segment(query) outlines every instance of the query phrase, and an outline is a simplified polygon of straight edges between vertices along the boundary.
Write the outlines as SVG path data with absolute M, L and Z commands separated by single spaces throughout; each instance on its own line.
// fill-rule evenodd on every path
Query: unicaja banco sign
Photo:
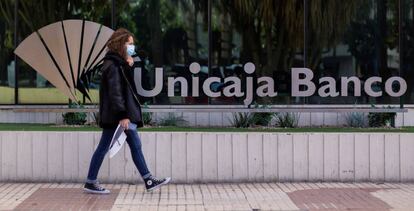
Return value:
M 307 68 L 291 68 L 291 97 L 310 97 L 316 94 L 322 97 L 332 97 L 361 96 L 364 91 L 366 95 L 373 97 L 380 97 L 386 94 L 392 97 L 399 97 L 405 94 L 407 90 L 407 83 L 403 78 L 396 76 L 388 78 L 384 81 L 381 77 L 374 76 L 362 81 L 357 76 L 345 77 L 341 77 L 340 82 L 340 90 L 337 89 L 337 81 L 332 77 L 321 77 L 315 85 L 313 71 Z M 209 97 L 243 97 L 245 106 L 252 104 L 254 93 L 259 97 L 275 97 L 279 95 L 275 88 L 275 82 L 273 78 L 265 76 L 254 79 L 254 77 L 249 75 L 254 73 L 255 69 L 255 65 L 250 62 L 244 65 L 243 70 L 248 74 L 245 80 L 245 87 L 243 87 L 241 78 L 234 76 L 224 78 L 216 77 L 209 77 L 202 82 L 197 75 L 201 69 L 199 63 L 192 63 L 189 67 L 189 71 L 193 74 L 191 78 L 191 83 L 184 77 L 167 77 L 168 97 L 174 97 L 176 84 L 180 85 L 180 97 L 200 97 L 200 89 Z M 141 68 L 136 68 L 136 86 L 139 95 L 146 97 L 154 97 L 161 93 L 163 89 L 163 68 L 155 68 L 155 87 L 151 90 L 145 90 L 142 86 L 142 72 Z M 217 90 L 211 89 L 214 83 L 228 84 L 223 89 Z M 385 90 L 374 90 L 372 85 L 385 83 Z M 351 96 L 348 91 L 349 86 L 353 87 L 353 92 Z M 399 86 L 398 90 L 393 89 L 394 84 Z M 259 84 L 254 91 L 254 83 Z M 189 83 L 192 91 L 189 91 Z

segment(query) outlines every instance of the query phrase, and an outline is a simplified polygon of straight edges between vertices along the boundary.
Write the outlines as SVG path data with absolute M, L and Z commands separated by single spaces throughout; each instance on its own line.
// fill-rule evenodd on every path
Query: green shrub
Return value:
M 230 122 L 233 127 L 240 128 L 246 128 L 248 127 L 252 124 L 253 120 L 253 115 L 252 113 L 242 112 L 236 112 L 238 113 L 233 113 L 232 118 L 231 120 L 230 118 Z
M 143 112 L 142 115 L 143 115 L 142 118 L 144 124 L 146 125 L 150 125 L 154 122 L 151 121 L 153 121 L 152 116 L 153 115 L 152 112 Z
M 275 114 L 273 113 L 269 113 L 265 112 L 267 113 L 256 113 L 252 114 L 252 125 L 268 126 L 270 123 Z
M 358 112 L 352 112 L 345 114 L 345 116 L 346 126 L 351 127 L 357 128 L 361 128 L 366 126 L 365 120 L 365 116 L 364 113 Z
M 395 119 L 396 113 L 394 112 L 371 112 L 370 114 L 369 112 L 368 118 L 369 126 L 372 127 L 383 127 L 388 126 L 386 127 L 392 126 L 390 127 L 395 127 Z M 383 107 L 383 108 L 392 109 L 391 105 L 387 107 Z M 371 105 L 372 108 L 376 108 L 376 106 L 375 105 Z
M 394 112 L 386 112 L 382 113 L 369 113 L 368 118 L 370 127 L 381 127 L 388 126 L 395 127 L 395 119 L 396 113 Z
M 298 125 L 298 123 L 300 115 L 297 113 L 289 112 L 286 112 L 282 113 L 278 113 L 275 115 L 276 121 L 276 125 L 283 128 L 296 128 Z
M 62 113 L 63 121 L 64 123 L 68 125 L 84 125 L 86 122 L 87 114 L 84 112 L 68 112 L 63 114 Z M 71 103 L 69 105 L 69 108 L 84 108 L 83 106 L 79 104 Z
M 253 125 L 268 126 L 270 123 L 272 119 L 275 115 L 277 113 L 271 112 L 260 112 L 252 114 L 252 120 L 251 124 Z M 254 108 L 262 109 L 266 109 L 270 107 L 266 105 L 263 105 L 255 104 Z
M 142 119 L 144 124 L 147 125 L 151 125 L 153 122 L 153 113 L 151 112 L 142 112 Z M 143 106 L 143 108 L 148 108 L 148 104 L 146 101 Z
M 173 113 L 168 113 L 168 116 L 164 118 L 161 119 L 159 125 L 164 126 L 183 126 L 187 124 L 187 122 L 182 116 L 178 116 Z
M 100 116 L 99 111 L 97 112 L 93 112 L 93 117 L 94 121 L 93 124 L 98 125 L 99 125 L 100 120 Z

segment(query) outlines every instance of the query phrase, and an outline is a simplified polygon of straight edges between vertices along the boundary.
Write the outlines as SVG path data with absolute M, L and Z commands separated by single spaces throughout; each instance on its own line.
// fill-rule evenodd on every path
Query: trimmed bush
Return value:
M 68 125 L 84 125 L 86 122 L 87 114 L 84 112 L 68 112 L 63 114 L 62 113 L 63 121 L 64 123 Z M 85 108 L 81 105 L 79 105 L 74 103 L 70 103 L 69 106 L 69 108 Z

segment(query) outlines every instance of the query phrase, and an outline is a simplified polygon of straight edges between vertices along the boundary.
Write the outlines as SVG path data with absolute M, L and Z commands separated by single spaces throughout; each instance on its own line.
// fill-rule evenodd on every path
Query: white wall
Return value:
M 159 132 L 141 132 L 141 137 L 145 156 L 151 172 L 159 177 L 172 176 L 174 182 L 182 183 L 199 182 L 277 181 L 374 181 L 403 182 L 414 181 L 414 134 L 381 133 L 242 133 Z M 90 159 L 100 137 L 100 132 L 0 132 L 0 181 L 41 181 L 82 182 L 86 177 Z M 138 182 L 140 177 L 132 162 L 128 147 L 124 147 L 113 159 L 105 158 L 99 176 L 101 182 Z

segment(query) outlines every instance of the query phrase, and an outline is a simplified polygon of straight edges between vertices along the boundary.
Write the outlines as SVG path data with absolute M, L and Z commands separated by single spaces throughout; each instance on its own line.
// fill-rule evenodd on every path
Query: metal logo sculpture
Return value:
M 76 89 L 90 100 L 88 93 L 88 88 L 84 82 L 88 82 L 91 71 L 100 64 L 105 54 L 106 45 L 107 41 L 114 31 L 107 27 L 97 23 L 83 20 L 64 20 L 46 26 L 29 35 L 13 52 L 28 64 L 52 84 L 66 96 L 77 103 Z

